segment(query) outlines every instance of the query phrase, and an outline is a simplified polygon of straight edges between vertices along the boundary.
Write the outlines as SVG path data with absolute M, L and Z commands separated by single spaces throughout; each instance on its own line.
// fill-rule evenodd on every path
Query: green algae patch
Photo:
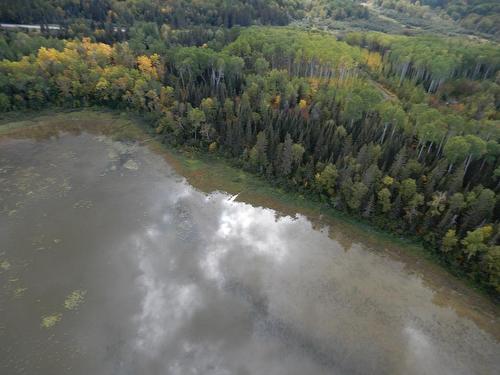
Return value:
M 62 316 L 62 314 L 61 313 L 58 313 L 54 314 L 42 317 L 41 327 L 46 329 L 51 328 L 61 320 Z
M 75 290 L 65 299 L 64 304 L 65 309 L 70 310 L 75 310 L 84 302 L 87 291 L 83 290 Z
M 130 159 L 122 166 L 125 168 L 131 170 L 138 170 L 139 168 L 139 166 L 137 162 L 131 159 Z
M 76 202 L 73 206 L 73 208 L 81 208 L 88 209 L 93 207 L 93 202 L 88 200 L 83 200 Z
M 14 298 L 18 298 L 22 297 L 27 289 L 28 288 L 22 287 L 17 287 L 13 292 L 13 294 Z
M 0 261 L 0 269 L 5 270 L 3 271 L 7 271 L 11 268 L 11 264 L 6 260 L 2 260 L 4 261 Z

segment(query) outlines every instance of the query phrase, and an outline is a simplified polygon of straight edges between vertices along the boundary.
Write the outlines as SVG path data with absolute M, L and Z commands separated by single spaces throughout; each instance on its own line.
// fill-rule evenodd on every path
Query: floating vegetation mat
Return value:
M 46 328 L 50 328 L 52 327 L 61 320 L 62 316 L 62 314 L 60 313 L 50 315 L 42 317 L 41 327 Z
M 11 264 L 6 260 L 2 260 L 4 261 L 0 261 L 0 269 L 7 271 L 8 270 L 11 268 Z
M 84 301 L 87 291 L 83 290 L 76 290 L 69 294 L 68 296 L 64 302 L 64 307 L 69 310 L 76 310 Z
M 131 159 L 130 159 L 124 165 L 123 164 L 124 168 L 131 170 L 138 170 L 139 168 L 139 166 L 137 162 Z
M 22 297 L 27 289 L 28 288 L 23 287 L 19 287 L 15 289 L 13 293 L 14 298 L 18 298 Z

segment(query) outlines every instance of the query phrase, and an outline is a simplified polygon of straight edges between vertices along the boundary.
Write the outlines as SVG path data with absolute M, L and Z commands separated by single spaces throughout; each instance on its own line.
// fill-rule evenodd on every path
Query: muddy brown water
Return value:
M 221 191 L 208 194 L 194 188 L 170 167 L 162 156 L 139 144 L 115 142 L 108 137 L 84 132 L 79 134 L 64 133 L 45 139 L 3 139 L 0 144 L 0 374 L 200 374 L 494 374 L 500 372 L 500 349 L 497 307 L 471 301 L 446 284 L 427 282 L 434 276 L 360 240 L 351 237 L 348 247 L 335 238 L 347 235 L 334 225 L 320 228 L 303 216 L 284 216 L 270 209 L 239 202 Z

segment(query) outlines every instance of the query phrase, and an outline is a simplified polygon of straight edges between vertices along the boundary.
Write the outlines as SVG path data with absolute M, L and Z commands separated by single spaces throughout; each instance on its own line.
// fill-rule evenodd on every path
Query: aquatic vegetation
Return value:
M 77 202 L 72 206 L 75 208 L 85 208 L 87 209 L 92 207 L 93 205 L 92 201 L 86 200 L 81 200 Z
M 45 244 L 46 238 L 44 234 L 40 234 L 33 238 L 32 243 L 31 241 L 32 245 L 37 249 L 35 250 L 43 250 L 46 248 L 44 244 Z
M 64 302 L 64 307 L 68 310 L 75 310 L 84 302 L 85 296 L 87 292 L 86 290 L 76 290 L 69 294 L 68 296 Z
M 41 327 L 44 328 L 51 328 L 56 324 L 62 319 L 62 314 L 60 313 L 56 313 L 54 314 L 42 317 Z
M 137 162 L 131 159 L 130 159 L 122 166 L 125 168 L 131 170 L 138 170 L 139 168 L 139 166 Z
M 116 150 L 112 149 L 110 149 L 108 153 L 108 157 L 111 161 L 115 161 L 118 160 L 119 156 L 118 152 Z
M 62 196 L 66 196 L 67 193 L 73 189 L 68 179 L 69 178 L 64 178 L 63 182 L 62 183 L 59 187 L 60 190 L 59 195 Z
M 10 269 L 11 268 L 11 264 L 6 260 L 4 260 L 0 262 L 0 267 L 1 269 L 6 271 Z
M 25 292 L 28 288 L 24 287 L 19 287 L 15 289 L 13 293 L 14 298 L 19 298 L 23 296 Z

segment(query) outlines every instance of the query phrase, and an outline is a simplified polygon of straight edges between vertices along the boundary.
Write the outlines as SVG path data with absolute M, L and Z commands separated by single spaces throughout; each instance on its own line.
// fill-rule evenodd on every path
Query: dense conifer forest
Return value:
M 396 9 L 410 17 L 412 8 L 439 9 L 440 14 L 491 35 L 490 40 L 467 36 L 441 36 L 427 33 L 393 34 L 358 29 L 335 32 L 297 26 L 294 21 L 320 19 L 330 21 L 376 17 L 361 2 L 316 0 L 305 2 L 290 0 L 260 1 L 119 0 L 43 0 L 33 1 L 0 2 L 0 22 L 42 24 L 41 32 L 3 31 L 0 37 L 0 111 L 37 110 L 51 105 L 74 108 L 96 105 L 137 112 L 145 116 L 165 143 L 224 155 L 243 168 L 268 178 L 271 182 L 294 190 L 394 233 L 418 238 L 453 270 L 472 279 L 492 293 L 500 294 L 500 49 L 494 38 L 497 28 L 498 8 L 491 2 L 443 2 L 375 1 L 377 6 Z M 62 29 L 52 32 L 43 26 L 58 23 Z

